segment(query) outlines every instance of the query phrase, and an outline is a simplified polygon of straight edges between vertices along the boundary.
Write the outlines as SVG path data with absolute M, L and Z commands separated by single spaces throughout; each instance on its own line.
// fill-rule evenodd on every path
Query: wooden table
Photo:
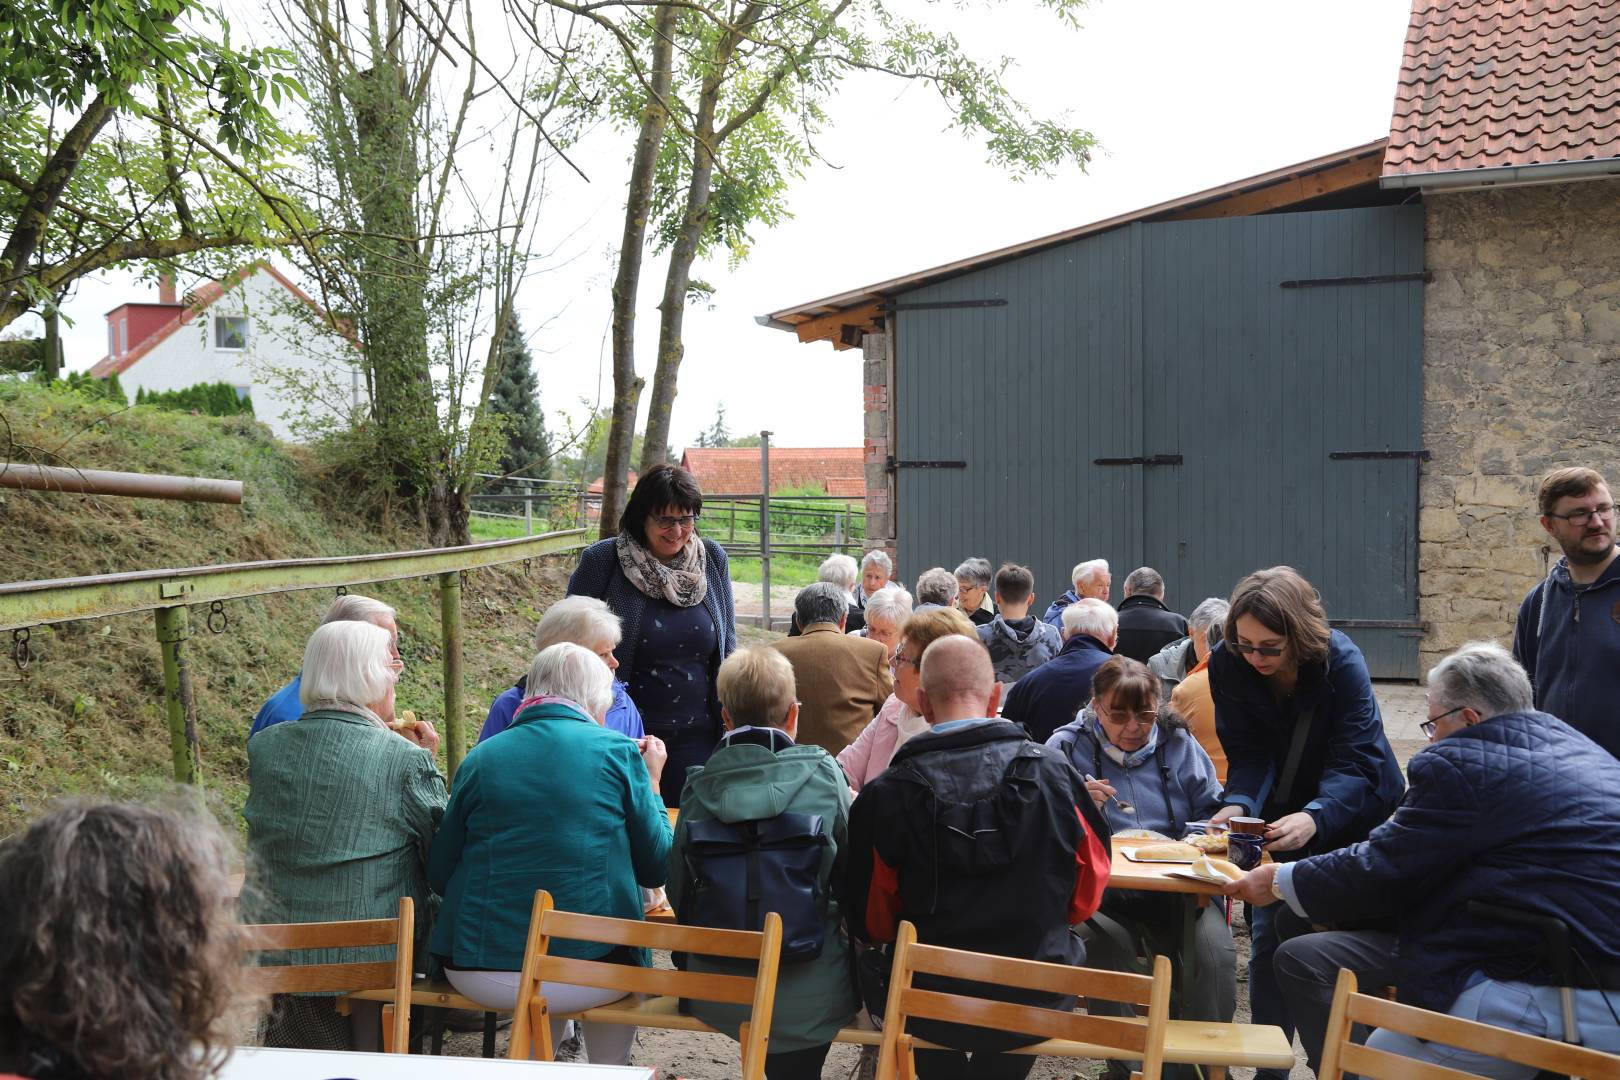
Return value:
M 1190 986 L 1197 973 L 1196 942 L 1196 923 L 1200 909 L 1208 905 L 1211 897 L 1225 897 L 1222 886 L 1170 875 L 1169 871 L 1189 869 L 1189 863 L 1145 863 L 1132 861 L 1123 854 L 1122 848 L 1135 846 L 1132 842 L 1115 841 L 1113 845 L 1110 877 L 1107 889 L 1179 894 L 1182 898 L 1181 956 L 1177 974 L 1177 989 Z M 1177 993 L 1175 1014 L 1179 1015 L 1179 995 Z M 1263 862 L 1271 862 L 1270 855 L 1263 855 Z
M 655 1080 L 655 1070 L 645 1067 L 470 1058 L 238 1047 L 218 1075 L 219 1080 L 327 1080 L 338 1077 L 352 1080 L 550 1080 Z

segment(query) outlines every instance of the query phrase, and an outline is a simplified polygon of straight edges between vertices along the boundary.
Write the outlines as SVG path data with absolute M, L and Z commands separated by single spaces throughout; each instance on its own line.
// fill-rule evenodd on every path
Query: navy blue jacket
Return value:
M 1065 641 L 1062 650 L 1054 657 L 1019 680 L 1008 693 L 1002 709 L 1002 718 L 1021 724 L 1033 741 L 1044 744 L 1056 730 L 1075 720 L 1080 710 L 1091 698 L 1092 677 L 1113 654 L 1102 642 L 1088 635 L 1076 634 Z
M 616 541 L 610 538 L 595 542 L 583 552 L 578 566 L 570 578 L 567 595 L 585 595 L 602 599 L 621 621 L 621 639 L 614 651 L 621 667 L 618 677 L 629 682 L 636 669 L 636 649 L 641 638 L 640 621 L 649 599 L 623 574 L 615 548 Z M 705 539 L 705 574 L 707 586 L 702 605 L 713 619 L 719 644 L 711 669 L 715 669 L 737 646 L 735 615 L 727 554 L 716 542 Z
M 1539 935 L 1469 914 L 1468 899 L 1559 917 L 1568 924 L 1575 952 L 1594 966 L 1620 964 L 1620 762 L 1584 735 L 1550 715 L 1529 711 L 1498 716 L 1435 742 L 1409 761 L 1411 788 L 1395 815 L 1359 844 L 1295 863 L 1292 880 L 1298 901 L 1314 922 L 1394 915 L 1398 923 L 1398 987 L 1402 1001 L 1445 1012 L 1476 970 L 1491 978 L 1551 985 L 1550 974 L 1535 967 Z
M 1521 605 L 1515 624 L 1513 654 L 1530 676 L 1535 692 L 1535 707 L 1557 716 L 1595 741 L 1620 758 L 1620 717 L 1616 713 L 1616 702 L 1620 702 L 1620 559 L 1616 559 L 1594 583 L 1577 590 L 1569 576 L 1566 560 L 1560 559 L 1544 582 L 1529 593 Z
M 1219 740 L 1228 757 L 1225 800 L 1269 821 L 1302 810 L 1312 813 L 1318 832 L 1304 849 L 1273 854 L 1282 861 L 1337 848 L 1362 839 L 1395 810 L 1406 784 L 1384 731 L 1381 715 L 1361 652 L 1347 636 L 1334 629 L 1326 664 L 1308 665 L 1300 670 L 1293 700 L 1280 706 L 1262 678 L 1244 658 L 1220 643 L 1210 653 L 1208 672 Z M 1275 791 L 1286 762 L 1297 721 L 1307 708 L 1315 714 L 1289 793 Z

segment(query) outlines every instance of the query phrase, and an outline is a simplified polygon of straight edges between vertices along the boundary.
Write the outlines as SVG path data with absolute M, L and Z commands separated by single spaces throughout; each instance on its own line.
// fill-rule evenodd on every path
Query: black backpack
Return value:
M 770 818 L 727 823 L 716 819 L 688 822 L 684 858 L 690 883 L 678 917 L 681 924 L 758 932 L 766 913 L 775 911 L 783 922 L 783 937 L 780 955 L 781 963 L 803 962 L 821 955 L 830 900 L 820 881 L 822 862 L 830 842 L 820 815 L 785 812 Z

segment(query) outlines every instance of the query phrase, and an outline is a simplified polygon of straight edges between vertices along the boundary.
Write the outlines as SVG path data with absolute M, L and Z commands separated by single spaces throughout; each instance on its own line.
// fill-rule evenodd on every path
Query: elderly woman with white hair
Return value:
M 859 571 L 856 562 L 850 555 L 832 554 L 821 563 L 818 570 L 818 581 L 832 584 L 844 592 L 847 603 L 845 629 L 848 634 L 858 634 L 865 626 L 865 614 L 856 597 L 856 585 Z M 792 637 L 801 636 L 803 632 L 795 616 L 787 636 Z
M 915 610 L 919 612 L 934 607 L 955 607 L 959 596 L 959 584 L 955 574 L 941 567 L 933 567 L 923 572 L 918 578 L 914 592 L 916 604 Z
M 990 562 L 982 557 L 970 557 L 959 564 L 954 573 L 958 583 L 957 606 L 968 616 L 975 626 L 981 626 L 994 621 L 995 611 L 990 599 L 993 582 L 993 572 Z
M 866 552 L 860 561 L 860 586 L 855 595 L 857 606 L 864 608 L 873 596 L 886 588 L 894 588 L 899 586 L 893 580 L 893 562 L 885 551 L 878 549 L 873 549 Z
M 511 1009 L 515 1003 L 533 897 L 537 889 L 549 890 L 561 910 L 630 919 L 643 917 L 641 887 L 662 887 L 672 831 L 659 788 L 667 753 L 661 740 L 650 735 L 634 742 L 602 726 L 613 698 L 611 670 L 587 648 L 565 641 L 538 653 L 527 676 L 527 695 L 506 732 L 471 749 L 456 775 L 454 790 L 428 857 L 429 882 L 445 899 L 429 945 L 459 992 L 492 1009 Z M 635 1034 L 634 1027 L 586 1023 L 583 1031 L 591 1063 L 626 1064 Z M 559 940 L 551 944 L 552 955 L 650 967 L 648 950 Z M 542 987 L 554 1013 L 563 1014 L 615 1001 L 622 993 L 547 982 Z M 561 1042 L 561 1020 L 553 1023 L 554 1045 Z
M 303 713 L 298 722 L 272 725 L 250 739 L 248 748 L 249 796 L 245 807 L 251 887 L 245 893 L 249 918 L 258 922 L 316 922 L 394 917 L 402 894 L 414 898 L 421 932 L 431 923 L 432 897 L 424 859 L 446 804 L 446 790 L 432 753 L 390 730 L 398 670 L 387 631 L 369 622 L 339 621 L 320 625 L 306 645 L 300 682 Z M 376 1012 L 362 1029 L 362 1014 L 338 1016 L 331 995 L 283 995 L 268 1026 L 266 1044 L 317 1049 L 374 1049 Z M 325 958 L 334 962 L 369 962 L 382 959 L 377 948 L 353 948 Z
M 881 642 L 887 649 L 891 663 L 900 640 L 902 628 L 912 612 L 913 605 L 911 593 L 902 588 L 897 586 L 879 590 L 868 599 L 865 611 L 865 626 L 851 634 Z
M 534 645 L 537 654 L 556 644 L 568 641 L 582 646 L 597 655 L 612 672 L 617 672 L 619 664 L 614 652 L 621 640 L 621 621 L 605 602 L 594 597 L 576 595 L 563 598 L 547 609 L 535 628 Z M 613 701 L 606 714 L 603 726 L 638 740 L 645 734 L 640 713 L 625 686 L 615 675 L 612 684 Z M 510 727 L 520 704 L 526 697 L 527 674 L 493 701 L 478 739 L 480 743 Z

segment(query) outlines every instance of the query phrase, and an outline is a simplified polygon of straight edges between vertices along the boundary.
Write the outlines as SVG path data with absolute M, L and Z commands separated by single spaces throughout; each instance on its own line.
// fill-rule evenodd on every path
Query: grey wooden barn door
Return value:
M 952 566 L 971 553 L 1034 567 L 1042 603 L 1066 587 L 1069 568 L 1082 558 L 1105 556 L 1114 567 L 1116 603 L 1125 573 L 1146 563 L 1166 575 L 1171 606 L 1185 612 L 1207 595 L 1227 596 L 1240 577 L 1258 567 L 1293 564 L 1319 588 L 1331 618 L 1359 643 L 1375 676 L 1417 677 L 1416 486 L 1421 430 L 1422 210 L 1409 206 L 1127 226 L 977 271 L 897 297 L 896 431 L 898 539 L 906 579 L 930 565 Z

